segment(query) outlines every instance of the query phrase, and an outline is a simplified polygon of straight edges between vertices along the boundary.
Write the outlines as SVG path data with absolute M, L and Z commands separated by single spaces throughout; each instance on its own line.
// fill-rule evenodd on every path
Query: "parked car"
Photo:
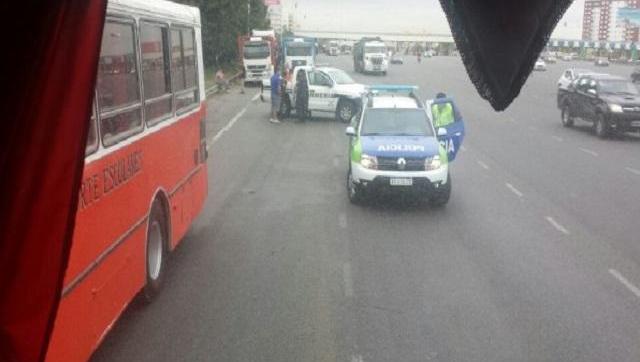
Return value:
M 640 94 L 636 86 L 626 78 L 604 74 L 590 74 L 580 76 L 577 80 L 571 83 L 567 92 L 558 105 L 561 111 L 562 124 L 566 127 L 572 127 L 577 119 L 578 120 L 593 124 L 594 133 L 601 138 L 605 138 L 611 133 L 621 133 L 635 131 L 640 131 Z
M 404 64 L 404 60 L 402 56 L 398 54 L 394 54 L 391 56 L 390 63 L 393 64 Z
M 535 62 L 534 68 L 532 69 L 539 71 L 546 71 L 546 64 L 544 60 L 540 58 Z
M 557 58 L 555 56 L 551 55 L 547 55 L 545 58 L 545 61 L 550 64 L 553 64 L 557 62 Z
M 610 64 L 608 59 L 604 57 L 600 57 L 596 59 L 594 63 L 595 66 L 609 66 L 609 64 Z
M 573 60 L 573 56 L 570 54 L 566 54 L 562 55 L 561 59 L 564 61 L 571 61 Z

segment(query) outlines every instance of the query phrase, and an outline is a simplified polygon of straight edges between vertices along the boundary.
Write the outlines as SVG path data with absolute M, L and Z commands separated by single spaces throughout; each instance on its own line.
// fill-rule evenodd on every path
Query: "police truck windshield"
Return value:
M 265 43 L 261 43 L 257 44 L 246 44 L 244 48 L 244 59 L 262 59 L 266 58 L 270 56 L 270 51 L 268 45 Z
M 296 46 L 288 46 L 287 49 L 287 56 L 311 56 L 312 51 L 310 45 L 298 45 Z
M 339 70 L 331 70 L 327 72 L 329 73 L 329 74 L 337 84 L 354 84 L 355 82 L 348 74 L 343 71 Z
M 429 121 L 423 109 L 384 109 L 369 109 L 365 112 L 361 132 L 362 136 L 433 136 L 433 131 Z
M 386 48 L 383 46 L 366 46 L 364 52 L 367 53 L 386 53 Z

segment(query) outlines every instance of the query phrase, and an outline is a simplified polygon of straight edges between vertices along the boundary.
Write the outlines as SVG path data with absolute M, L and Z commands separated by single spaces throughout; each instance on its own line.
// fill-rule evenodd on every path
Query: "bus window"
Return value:
M 92 108 L 92 114 L 90 120 L 89 130 L 88 131 L 87 142 L 85 150 L 85 155 L 88 155 L 96 151 L 98 147 L 97 131 L 96 122 L 96 110 L 95 112 L 96 106 L 94 101 Z
M 156 24 L 146 23 L 142 23 L 140 35 L 141 43 L 142 75 L 145 100 L 145 117 L 148 125 L 153 125 L 164 119 L 172 113 L 172 106 L 168 46 L 168 27 Z
M 180 110 L 195 104 L 199 101 L 197 87 L 197 70 L 195 42 L 193 29 L 179 28 L 181 29 L 172 29 L 172 75 L 174 91 L 176 95 L 176 109 Z
M 119 21 L 107 20 L 104 28 L 99 66 L 97 87 L 98 93 L 98 102 L 100 114 L 100 131 L 104 146 L 112 145 L 129 136 L 142 130 L 141 103 L 137 64 L 136 59 L 134 31 L 133 24 Z

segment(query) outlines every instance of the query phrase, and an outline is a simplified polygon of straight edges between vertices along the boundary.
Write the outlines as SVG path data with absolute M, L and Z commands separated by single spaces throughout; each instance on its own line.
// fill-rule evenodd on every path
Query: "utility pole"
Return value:
M 247 34 L 250 35 L 251 33 L 251 28 L 250 30 L 251 25 L 250 22 L 251 4 L 251 0 L 247 0 Z

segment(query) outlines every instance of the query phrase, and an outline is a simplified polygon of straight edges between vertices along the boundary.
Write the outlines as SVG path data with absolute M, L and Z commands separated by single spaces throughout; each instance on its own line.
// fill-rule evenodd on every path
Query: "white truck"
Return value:
M 355 72 L 370 73 L 376 73 L 386 75 L 387 73 L 389 62 L 389 57 L 387 53 L 387 48 L 384 42 L 378 37 L 370 38 L 364 37 L 354 45 L 353 52 L 353 63 Z
M 342 70 L 330 67 L 299 66 L 295 68 L 291 78 L 291 82 L 287 83 L 285 95 L 282 98 L 281 109 L 281 113 L 284 117 L 288 117 L 295 108 L 298 83 L 296 80 L 300 76 L 306 80 L 308 85 L 308 111 L 311 113 L 329 115 L 336 118 L 336 120 L 346 123 L 350 121 L 360 110 L 362 97 L 366 91 L 365 85 L 356 83 L 347 73 Z
M 276 60 L 277 48 L 277 44 L 274 30 L 253 30 L 251 35 L 238 36 L 238 49 L 241 61 L 243 65 L 245 74 L 245 83 L 254 82 L 260 82 L 265 86 L 269 84 L 269 79 L 273 73 Z

